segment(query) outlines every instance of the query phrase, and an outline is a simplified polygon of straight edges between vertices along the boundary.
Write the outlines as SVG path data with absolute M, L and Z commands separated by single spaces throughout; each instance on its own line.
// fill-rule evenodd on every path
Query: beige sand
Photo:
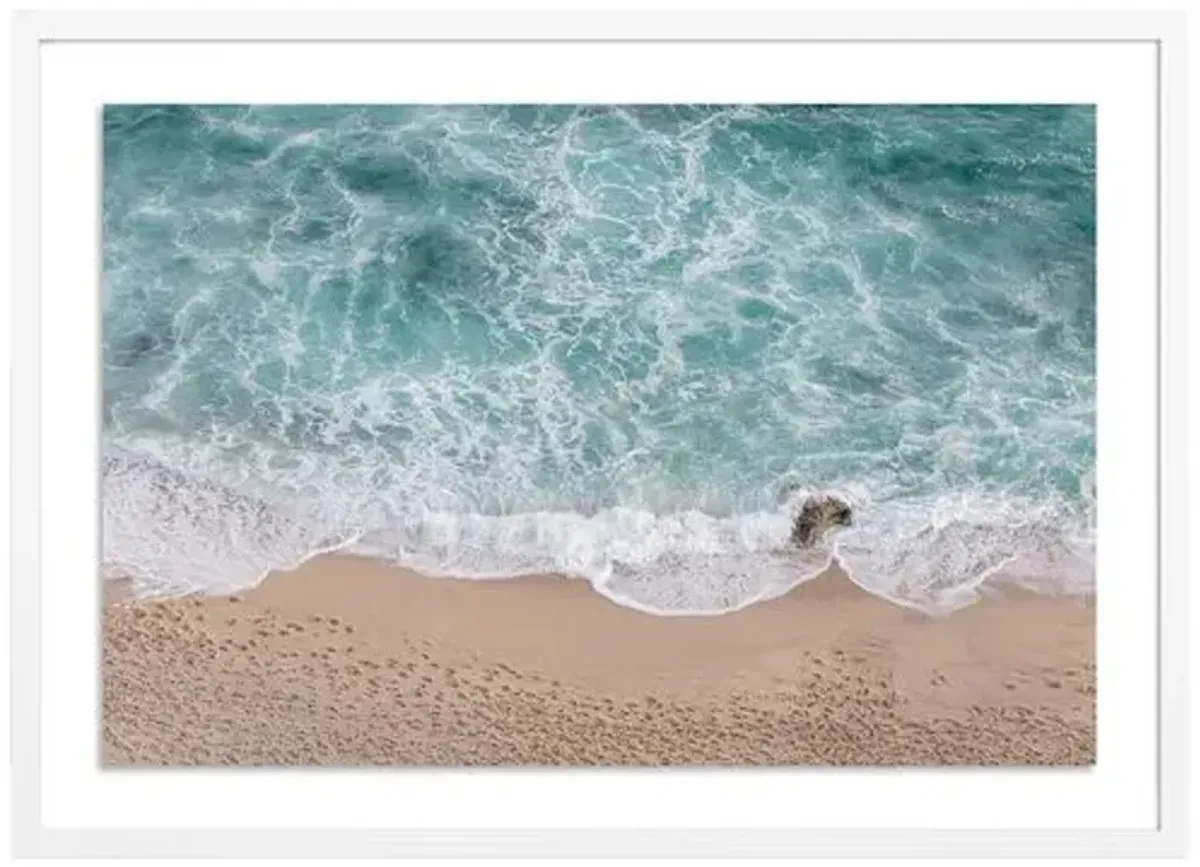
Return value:
M 874 598 L 833 571 L 779 599 L 719 617 L 661 618 L 615 606 L 580 581 L 551 576 L 489 583 L 430 579 L 365 559 L 322 557 L 291 573 L 278 574 L 241 597 L 142 601 L 111 593 L 105 604 L 103 740 L 106 764 L 166 764 L 1089 764 L 1095 759 L 1094 607 L 1091 600 L 1008 592 L 941 619 L 927 617 Z

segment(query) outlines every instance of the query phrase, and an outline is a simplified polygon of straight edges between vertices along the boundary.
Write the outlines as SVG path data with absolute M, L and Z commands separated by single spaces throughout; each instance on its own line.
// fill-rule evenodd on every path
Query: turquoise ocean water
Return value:
M 1074 106 L 190 106 L 109 106 L 104 113 L 103 249 L 104 535 L 106 569 L 155 594 L 223 590 L 255 583 L 264 572 L 334 548 L 385 558 L 440 575 L 482 579 L 551 570 L 586 579 L 616 602 L 659 613 L 722 612 L 787 591 L 836 556 L 857 583 L 882 596 L 934 611 L 967 603 L 982 582 L 1007 577 L 1048 592 L 1091 590 L 1094 558 L 1095 366 L 1095 112 Z M 807 555 L 787 549 L 791 510 L 808 491 L 836 491 L 854 503 L 854 525 Z

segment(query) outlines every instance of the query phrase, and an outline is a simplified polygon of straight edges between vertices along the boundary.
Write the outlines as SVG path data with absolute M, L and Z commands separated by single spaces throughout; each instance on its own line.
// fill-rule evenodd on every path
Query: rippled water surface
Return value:
M 586 578 L 615 601 L 661 613 L 726 611 L 788 589 L 836 555 L 860 585 L 925 609 L 960 605 L 991 574 L 1011 575 L 1052 591 L 1091 588 L 1095 449 L 1094 110 L 1085 106 L 240 107 L 109 106 L 104 115 L 104 533 L 107 566 L 153 593 L 223 589 L 255 582 L 264 571 L 337 546 L 446 575 L 487 578 L 548 569 Z M 797 499 L 814 490 L 835 490 L 854 503 L 854 524 L 821 549 L 798 555 L 786 544 Z

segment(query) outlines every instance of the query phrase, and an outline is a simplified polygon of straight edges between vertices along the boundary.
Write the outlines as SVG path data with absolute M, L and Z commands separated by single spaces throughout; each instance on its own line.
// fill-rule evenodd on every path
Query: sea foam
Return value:
M 1093 568 L 1095 431 L 1094 110 L 1075 106 L 256 106 L 108 106 L 104 119 L 104 540 L 107 571 L 134 576 L 143 592 L 220 591 L 333 549 L 375 556 L 440 575 L 479 579 L 546 571 L 585 579 L 616 602 L 658 613 L 719 613 L 785 592 L 836 560 L 862 587 L 901 603 L 938 611 L 970 602 L 989 581 L 1015 580 L 1045 592 L 1090 592 Z M 854 502 L 854 523 L 815 552 L 789 549 L 790 491 L 838 491 Z

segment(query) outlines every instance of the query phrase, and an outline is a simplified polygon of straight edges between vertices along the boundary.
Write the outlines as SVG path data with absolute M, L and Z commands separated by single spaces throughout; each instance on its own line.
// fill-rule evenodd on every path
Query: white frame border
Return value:
M 1113 856 L 1182 855 L 1186 846 L 1188 672 L 1184 348 L 1184 234 L 1182 188 L 1184 152 L 1184 15 L 1177 12 L 753 12 L 472 12 L 153 12 L 19 13 L 12 22 L 12 214 L 13 288 L 40 286 L 40 115 L 39 52 L 43 41 L 84 41 L 1089 41 L 1150 42 L 1158 45 L 1158 323 L 1159 527 L 1158 576 L 1159 820 L 1157 830 L 1000 830 L 617 829 L 295 830 L 46 829 L 40 814 L 40 446 L 40 291 L 12 291 L 12 685 L 13 853 L 44 856 L 341 856 L 701 856 Z

